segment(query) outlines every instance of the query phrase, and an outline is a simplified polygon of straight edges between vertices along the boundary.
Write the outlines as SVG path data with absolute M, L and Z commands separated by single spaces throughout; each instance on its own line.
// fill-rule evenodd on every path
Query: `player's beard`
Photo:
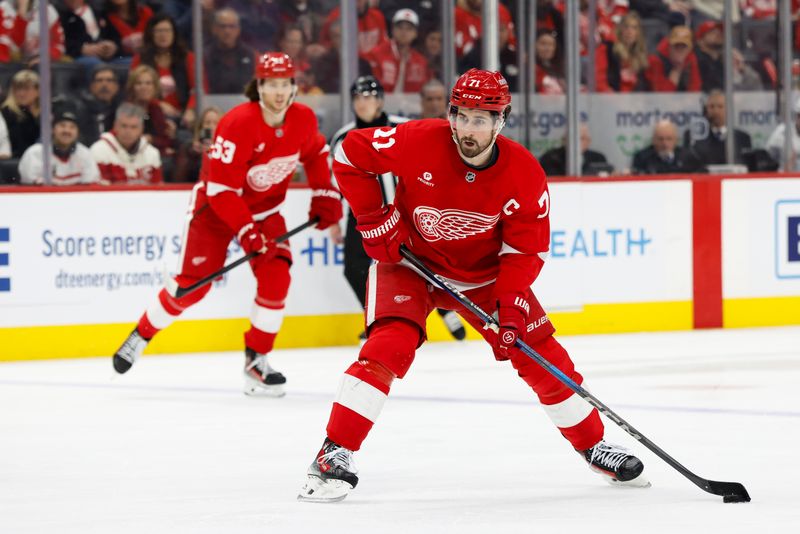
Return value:
M 487 149 L 488 143 L 485 145 L 481 145 L 476 139 L 471 136 L 464 136 L 459 138 L 459 147 L 463 155 L 468 158 L 472 158 L 480 154 Z

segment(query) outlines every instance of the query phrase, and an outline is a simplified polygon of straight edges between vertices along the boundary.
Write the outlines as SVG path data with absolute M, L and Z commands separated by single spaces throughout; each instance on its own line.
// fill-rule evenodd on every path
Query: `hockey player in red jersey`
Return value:
M 460 77 L 451 92 L 449 120 L 432 119 L 409 122 L 392 127 L 352 130 L 335 152 L 333 169 L 338 183 L 357 218 L 365 250 L 375 260 L 368 278 L 368 299 L 365 314 L 368 337 L 356 361 L 345 372 L 329 418 L 327 436 L 308 472 L 308 480 L 297 498 L 324 503 L 343 499 L 359 480 L 351 459 L 376 421 L 395 378 L 403 378 L 413 361 L 416 349 L 426 340 L 425 319 L 434 306 L 455 309 L 490 342 L 497 360 L 508 360 L 533 391 L 560 432 L 588 464 L 616 485 L 647 486 L 642 462 L 626 449 L 606 442 L 599 412 L 514 346 L 518 336 L 580 385 L 583 381 L 565 350 L 553 336 L 555 330 L 531 289 L 549 249 L 549 196 L 545 176 L 537 161 L 524 147 L 499 135 L 510 110 L 510 96 L 505 79 L 498 73 L 472 69 Z M 399 255 L 400 244 L 404 244 L 418 257 L 482 308 L 496 310 L 500 332 L 485 329 L 479 320 L 443 291 L 432 286 Z M 376 174 L 392 172 L 400 178 L 394 204 L 383 205 Z
M 250 317 L 251 327 L 245 334 L 245 393 L 252 395 L 279 396 L 283 394 L 285 377 L 271 368 L 267 360 L 283 318 L 285 301 L 290 283 L 291 252 L 287 242 L 276 244 L 273 239 L 287 231 L 284 219 L 280 212 L 290 180 L 299 161 L 303 164 L 312 192 L 309 218 L 319 218 L 316 228 L 323 229 L 337 223 L 342 216 L 341 195 L 332 185 L 327 157 L 330 150 L 318 128 L 316 116 L 308 106 L 293 102 L 297 89 L 293 62 L 287 54 L 271 52 L 261 55 L 256 68 L 256 75 L 244 91 L 250 102 L 236 106 L 223 116 L 216 129 L 213 147 L 205 154 L 201 172 L 201 180 L 193 190 L 190 207 L 191 217 L 184 232 L 177 285 L 186 287 L 223 267 L 229 242 L 236 237 L 245 253 L 260 252 L 250 263 L 257 282 L 257 292 Z M 200 300 L 211 289 L 208 285 L 177 299 L 166 287 L 141 317 L 137 326 L 113 358 L 115 371 L 123 374 L 134 364 L 151 338 L 170 324 L 186 309 Z

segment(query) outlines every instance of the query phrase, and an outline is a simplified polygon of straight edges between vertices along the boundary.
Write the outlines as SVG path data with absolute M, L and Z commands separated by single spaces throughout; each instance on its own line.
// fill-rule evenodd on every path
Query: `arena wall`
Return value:
M 700 176 L 620 177 L 598 180 L 554 179 L 551 185 L 551 256 L 534 288 L 561 334 L 576 334 L 800 324 L 800 178 L 788 176 Z M 184 186 L 154 188 L 7 188 L 0 191 L 0 360 L 36 359 L 111 355 L 176 266 L 190 190 Z M 281 348 L 355 344 L 363 323 L 358 305 L 342 274 L 342 252 L 324 231 L 308 230 L 291 240 L 295 265 L 285 321 L 276 345 Z M 240 350 L 255 287 L 251 272 L 243 266 L 218 281 L 210 295 L 152 342 L 147 353 Z M 305 221 L 309 199 L 308 189 L 292 188 L 283 211 L 290 227 Z M 428 323 L 431 340 L 448 339 L 440 320 Z M 234 242 L 229 249 L 230 261 L 242 254 Z

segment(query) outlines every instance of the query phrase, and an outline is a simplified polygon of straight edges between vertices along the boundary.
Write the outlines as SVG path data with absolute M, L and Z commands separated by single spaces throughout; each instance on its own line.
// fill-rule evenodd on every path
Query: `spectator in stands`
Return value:
M 82 184 L 94 184 L 100 182 L 100 173 L 89 149 L 78 141 L 79 129 L 77 114 L 71 109 L 54 110 L 52 136 L 51 181 L 45 179 L 43 171 L 43 146 L 41 142 L 34 144 L 25 151 L 19 163 L 19 175 L 21 184 L 48 184 L 63 186 Z
M 34 0 L 3 0 L 0 5 L 0 62 L 22 62 L 30 67 L 38 63 L 39 48 L 39 31 L 38 2 Z M 57 10 L 51 5 L 47 6 L 50 46 L 50 60 L 59 62 L 63 57 L 65 50 L 64 34 Z
M 297 25 L 302 29 L 306 43 L 317 43 L 324 18 L 325 9 L 321 0 L 279 0 L 282 24 L 285 25 Z M 318 45 L 320 49 L 311 55 L 316 58 L 324 52 L 324 47 Z
M 158 73 L 148 65 L 139 65 L 132 70 L 127 79 L 125 95 L 126 101 L 133 103 L 145 110 L 144 137 L 149 143 L 158 149 L 163 159 L 174 155 L 175 151 L 174 147 L 176 131 L 175 123 L 167 119 L 161 107 L 160 95 L 161 91 Z
M 102 19 L 98 16 L 91 4 L 83 0 L 63 0 L 63 8 L 60 12 L 60 19 L 64 32 L 65 37 L 66 53 L 88 69 L 102 62 L 111 60 L 117 55 L 118 47 L 109 33 L 108 24 L 101 24 Z
M 715 89 L 724 89 L 724 68 L 722 54 L 724 42 L 723 27 L 721 22 L 707 21 L 700 24 L 695 33 L 696 46 L 694 51 L 701 77 L 703 92 L 709 92 Z
M 281 17 L 280 8 L 277 2 L 273 0 L 230 0 L 224 5 L 234 10 L 240 15 L 242 29 L 241 36 L 243 42 L 252 48 L 258 53 L 274 50 L 277 44 L 276 40 L 281 24 Z
M 0 160 L 10 159 L 12 155 L 12 151 L 9 133 L 8 128 L 2 114 L 0 114 Z
M 153 14 L 152 10 L 146 5 L 139 5 L 138 0 L 105 0 L 105 17 L 110 37 L 114 40 L 118 47 L 118 54 L 125 58 L 131 58 L 140 51 L 143 44 L 145 27 Z
M 145 110 L 134 104 L 125 101 L 117 108 L 113 131 L 102 134 L 99 140 L 92 145 L 90 150 L 99 168 L 103 180 L 112 184 L 149 185 L 163 183 L 160 152 L 143 137 L 144 130 Z
M 536 92 L 542 94 L 565 94 L 566 82 L 564 75 L 563 57 L 557 43 L 557 37 L 554 32 L 544 30 L 540 30 L 537 34 L 535 48 L 536 54 L 535 87 Z
M 649 63 L 645 41 L 641 28 L 641 21 L 637 13 L 631 12 L 624 15 L 616 27 L 616 42 L 606 41 L 600 44 L 596 49 L 595 72 L 596 88 L 597 92 L 634 92 L 645 91 L 649 89 L 645 75 Z
M 557 38 L 557 45 L 559 49 L 564 47 L 563 39 L 564 31 L 564 21 L 562 12 L 554 5 L 555 0 L 542 0 L 537 2 L 536 7 L 536 18 L 537 32 L 549 32 Z
M 446 119 L 448 107 L 448 90 L 440 80 L 432 78 L 423 86 L 420 93 L 421 101 L 421 118 L 439 118 Z
M 222 114 L 221 110 L 215 107 L 209 107 L 204 110 L 194 127 L 192 139 L 181 145 L 176 156 L 175 167 L 171 182 L 197 182 L 204 153 L 213 145 L 213 135 Z
M 325 93 L 338 93 L 340 89 L 340 57 L 341 35 L 341 22 L 337 19 L 328 27 L 328 31 L 330 42 L 330 48 L 321 56 L 312 61 L 312 71 L 319 86 Z M 358 76 L 372 75 L 372 69 L 369 63 L 366 59 L 359 55 L 358 60 Z
M 106 64 L 99 64 L 92 69 L 88 89 L 81 92 L 76 102 L 81 142 L 87 146 L 91 146 L 99 137 L 103 133 L 111 129 L 113 124 L 114 116 L 121 95 L 119 81 L 116 71 Z
M 192 0 L 163 0 L 160 12 L 171 16 L 175 22 L 178 33 L 185 42 L 192 43 L 193 15 Z M 213 0 L 197 0 L 201 6 L 201 19 L 202 35 L 209 35 L 216 3 L 218 8 L 225 1 Z M 151 5 L 158 5 L 161 0 L 150 0 Z
M 374 76 L 379 80 L 387 93 L 404 93 L 419 92 L 424 84 L 431 76 L 425 57 L 411 46 L 418 35 L 419 20 L 417 14 L 409 9 L 400 9 L 394 16 L 392 20 L 392 39 L 374 48 L 366 57 L 372 68 Z
M 230 8 L 224 8 L 215 12 L 212 27 L 212 41 L 205 49 L 204 58 L 206 73 L 224 73 L 224 75 L 208 76 L 210 93 L 235 94 L 240 94 L 253 76 L 256 51 L 242 42 L 240 38 L 240 19 L 238 14 Z
M 601 153 L 590 149 L 592 139 L 587 124 L 581 122 L 579 130 L 580 147 L 581 153 L 579 160 L 580 162 L 582 175 L 595 175 L 600 172 L 598 164 L 604 164 L 608 167 L 602 171 L 609 172 L 610 167 L 605 156 Z M 567 164 L 566 144 L 567 140 L 565 135 L 563 146 L 549 150 L 538 160 L 547 176 L 562 176 L 566 174 Z
M 456 57 L 460 58 L 471 50 L 482 34 L 482 12 L 483 0 L 457 0 L 454 16 Z M 513 22 L 509 9 L 502 3 L 498 3 L 499 26 L 506 26 L 509 33 L 508 42 L 513 49 L 516 45 L 516 40 L 513 30 Z
M 358 36 L 358 49 L 359 55 L 363 56 L 369 53 L 376 47 L 388 41 L 386 21 L 382 12 L 378 9 L 370 6 L 370 0 L 356 0 Z M 333 38 L 331 34 L 331 26 L 340 19 L 340 7 L 333 8 L 325 20 L 320 33 L 320 44 L 329 48 L 333 46 Z
M 663 39 L 657 48 L 657 52 L 649 56 L 649 67 L 646 75 L 652 91 L 657 92 L 695 92 L 700 91 L 702 84 L 696 58 L 693 53 L 692 34 L 690 29 L 685 26 L 675 26 L 670 32 L 669 36 Z
M 677 145 L 678 141 L 677 127 L 669 119 L 663 119 L 657 123 L 653 131 L 652 144 L 634 154 L 631 171 L 635 174 L 662 174 L 692 172 L 698 170 L 698 165 L 690 150 Z
M 516 92 L 518 85 L 519 69 L 517 65 L 517 51 L 511 46 L 509 41 L 510 35 L 509 25 L 499 24 L 498 40 L 500 71 L 507 82 L 511 92 Z M 458 63 L 458 68 L 459 72 L 465 72 L 471 68 L 481 68 L 483 63 L 482 58 L 482 37 L 475 40 L 469 52 L 462 56 Z
M 287 54 L 293 60 L 295 68 L 295 72 L 304 72 L 310 70 L 310 65 L 306 58 L 305 51 L 306 43 L 304 34 L 300 26 L 292 25 L 286 25 L 281 28 L 278 38 L 278 50 Z
M 158 72 L 161 89 L 161 106 L 168 118 L 179 121 L 185 128 L 191 128 L 195 118 L 195 98 L 194 94 L 195 80 L 195 67 L 194 54 L 188 50 L 184 42 L 176 32 L 174 21 L 166 14 L 156 14 L 149 20 L 144 33 L 144 42 L 141 53 L 133 57 L 131 69 L 143 64 L 153 67 Z
M 687 130 L 684 137 L 684 145 L 691 148 L 694 156 L 700 166 L 726 164 L 726 138 L 728 134 L 728 129 L 726 125 L 726 98 L 724 93 L 717 88 L 709 93 L 703 105 L 703 113 L 705 120 L 702 128 Z M 752 145 L 750 135 L 740 129 L 734 129 L 734 163 L 740 164 L 744 163 L 743 153 L 750 149 Z
M 39 77 L 36 72 L 29 70 L 21 70 L 12 77 L 9 93 L 0 109 L 7 126 L 13 157 L 20 158 L 26 149 L 38 141 L 40 133 L 39 117 L 40 113 L 39 104 Z
M 734 48 L 732 52 L 733 80 L 734 91 L 759 91 L 763 89 L 761 78 L 758 74 L 745 60 L 743 55 L 739 50 Z
M 443 40 L 441 28 L 433 27 L 423 33 L 422 44 L 422 48 L 421 52 L 428 62 L 428 68 L 433 78 L 442 79 L 442 62 Z

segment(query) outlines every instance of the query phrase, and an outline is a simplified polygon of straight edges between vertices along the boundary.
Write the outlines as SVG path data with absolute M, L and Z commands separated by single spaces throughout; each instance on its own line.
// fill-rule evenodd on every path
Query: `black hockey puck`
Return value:
M 750 502 L 749 496 L 735 495 L 726 495 L 722 498 L 724 503 L 735 503 Z

